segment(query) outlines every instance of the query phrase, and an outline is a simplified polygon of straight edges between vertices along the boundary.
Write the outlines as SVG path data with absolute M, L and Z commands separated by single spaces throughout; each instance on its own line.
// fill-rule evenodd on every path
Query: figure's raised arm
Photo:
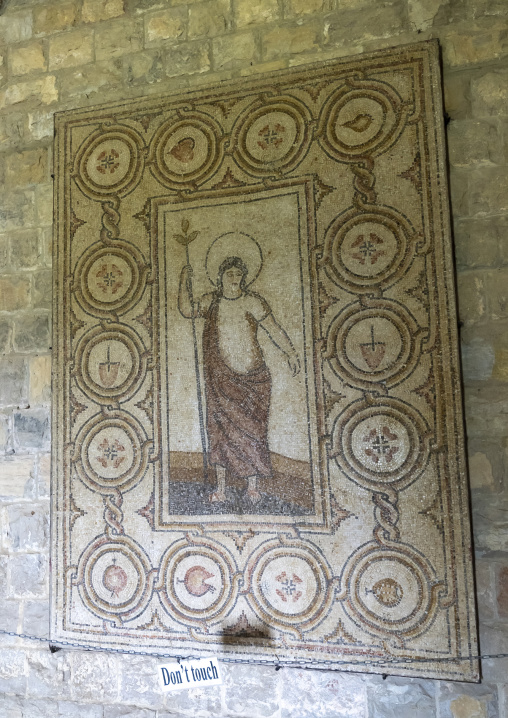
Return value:
M 276 321 L 272 313 L 270 313 L 260 322 L 260 326 L 265 330 L 274 344 L 284 353 L 293 376 L 296 376 L 300 370 L 300 362 L 297 354 L 288 336 L 282 327 Z

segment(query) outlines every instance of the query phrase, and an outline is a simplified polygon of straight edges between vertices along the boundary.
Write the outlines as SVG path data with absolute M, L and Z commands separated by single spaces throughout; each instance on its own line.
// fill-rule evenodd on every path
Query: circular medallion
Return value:
M 237 593 L 237 583 L 233 578 L 236 570 L 233 558 L 223 546 L 208 540 L 199 542 L 199 545 L 190 545 L 184 539 L 170 547 L 164 556 L 161 563 L 162 588 L 160 592 L 161 602 L 168 612 L 178 620 L 189 620 L 213 622 L 221 620 L 234 604 Z
M 270 541 L 261 546 L 250 560 L 247 569 L 250 588 L 248 599 L 254 609 L 262 619 L 276 626 L 282 630 L 295 627 L 303 627 L 308 630 L 321 620 L 328 610 L 332 601 L 331 572 L 327 564 L 316 548 L 305 545 L 282 545 L 277 541 Z
M 77 582 L 82 596 L 84 605 L 95 614 L 105 618 L 117 617 L 130 618 L 142 612 L 150 599 L 152 580 L 148 581 L 151 569 L 150 563 L 144 551 L 130 539 L 121 537 L 111 541 L 105 537 L 100 537 L 85 552 L 79 561 Z
M 124 313 L 136 303 L 144 290 L 147 267 L 140 252 L 136 248 L 122 240 L 118 240 L 114 247 L 106 247 L 99 243 L 91 246 L 80 258 L 74 271 L 76 297 L 84 310 L 93 315 L 110 318 L 112 313 Z
M 97 416 L 92 417 L 80 430 L 75 443 L 80 448 L 76 464 L 76 471 L 83 482 L 94 491 L 105 494 L 113 489 L 128 490 L 141 480 L 145 472 L 147 460 L 146 451 L 143 447 L 146 441 L 141 427 L 131 415 L 124 412 L 111 412 L 111 418 L 104 419 Z
M 251 173 L 262 175 L 287 172 L 295 168 L 304 157 L 310 145 L 311 137 L 308 127 L 310 116 L 307 108 L 293 97 L 280 97 L 275 99 L 265 99 L 254 102 L 239 119 L 233 131 L 234 157 L 241 168 Z
M 343 604 L 346 611 L 355 622 L 369 632 L 379 635 L 395 634 L 416 635 L 423 632 L 434 615 L 437 604 L 436 583 L 432 572 L 425 559 L 414 550 L 403 544 L 396 547 L 381 547 L 374 542 L 363 547 L 350 558 L 344 570 L 342 582 L 349 587 L 347 600 Z
M 398 303 L 391 300 L 375 299 L 348 306 L 331 322 L 327 338 L 327 358 L 332 368 L 339 377 L 360 388 L 370 387 L 374 384 L 383 382 L 388 386 L 395 385 L 408 376 L 414 368 L 418 359 L 423 334 L 411 314 Z
M 190 185 L 202 183 L 216 170 L 222 160 L 223 155 L 222 146 L 220 141 L 221 129 L 210 117 L 196 113 L 187 113 L 180 120 L 164 123 L 154 136 L 150 150 L 151 170 L 155 177 L 164 185 L 174 188 L 180 188 L 184 185 Z
M 349 291 L 356 292 L 370 292 L 373 286 L 386 286 L 397 280 L 406 269 L 412 256 L 410 240 L 414 232 L 406 219 L 392 208 L 372 206 L 371 211 L 361 212 L 354 209 L 336 217 L 328 227 L 325 238 L 325 267 L 330 278 Z
M 332 455 L 348 477 L 370 490 L 382 491 L 384 486 L 389 485 L 400 490 L 406 487 L 418 478 L 426 466 L 429 455 L 429 430 L 423 418 L 415 409 L 396 399 L 385 397 L 368 401 L 358 400 L 337 418 L 333 428 Z
M 121 196 L 126 194 L 132 190 L 140 180 L 143 172 L 143 139 L 132 129 L 121 126 L 109 127 L 105 130 L 98 130 L 86 139 L 79 148 L 76 156 L 74 174 L 76 182 L 80 188 L 85 194 L 93 199 L 99 200 L 113 194 Z
M 403 128 L 407 113 L 400 97 L 394 88 L 384 82 L 351 80 L 333 93 L 324 105 L 319 120 L 318 138 L 324 150 L 334 159 L 347 162 L 356 161 L 361 157 L 379 155 L 391 146 Z
M 134 331 L 125 325 L 108 323 L 104 327 L 94 327 L 83 336 L 76 349 L 75 362 L 77 369 L 76 379 L 80 389 L 94 401 L 105 404 L 112 400 L 125 401 L 136 392 L 144 378 L 146 367 L 146 355 L 140 339 Z

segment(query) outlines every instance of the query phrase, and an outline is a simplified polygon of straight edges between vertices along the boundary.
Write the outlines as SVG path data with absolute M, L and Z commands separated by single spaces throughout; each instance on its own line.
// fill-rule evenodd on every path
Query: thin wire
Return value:
M 360 661 L 350 660 L 329 661 L 321 660 L 312 660 L 312 665 L 318 663 L 332 666 L 341 665 L 351 665 L 356 663 L 364 665 L 406 664 L 421 663 L 427 663 L 458 662 L 480 660 L 508 658 L 508 653 L 499 653 L 497 654 L 485 654 L 469 656 L 435 658 L 413 657 L 389 657 L 377 659 L 365 659 Z M 103 652 L 155 657 L 160 658 L 170 658 L 182 660 L 181 656 L 175 656 L 171 654 L 125 649 L 105 648 L 98 646 L 91 646 L 63 640 L 53 640 L 27 634 L 8 631 L 0 629 L 0 634 L 46 643 L 51 647 L 72 647 L 91 652 L 96 651 Z M 272 665 L 278 665 L 297 666 L 297 663 L 259 659 L 254 662 Z M 238 663 L 238 660 L 220 656 L 221 662 Z M 188 658 L 193 659 L 193 655 Z

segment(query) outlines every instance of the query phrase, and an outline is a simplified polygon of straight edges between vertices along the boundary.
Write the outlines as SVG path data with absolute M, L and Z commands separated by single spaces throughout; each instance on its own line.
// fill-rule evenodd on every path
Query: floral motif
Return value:
M 117 469 L 125 459 L 125 456 L 120 456 L 121 452 L 125 452 L 125 448 L 116 438 L 111 442 L 105 437 L 98 447 L 102 452 L 96 457 L 100 464 L 105 468 L 112 468 Z
M 119 162 L 117 161 L 119 157 L 119 153 L 116 150 L 112 149 L 109 152 L 103 151 L 98 155 L 96 167 L 97 171 L 104 175 L 108 173 L 112 174 L 116 171 L 119 166 Z
M 119 288 L 123 286 L 123 280 L 122 282 L 123 273 L 116 264 L 103 264 L 96 275 L 97 284 L 102 289 L 103 293 L 111 292 L 111 294 L 116 294 Z
M 302 584 L 302 579 L 293 573 L 292 578 L 288 577 L 285 571 L 275 578 L 281 585 L 281 587 L 276 589 L 277 594 L 285 603 L 290 599 L 294 602 L 298 601 L 302 595 L 302 591 L 298 590 L 298 584 Z
M 386 463 L 390 463 L 395 455 L 399 450 L 399 446 L 393 444 L 398 438 L 398 434 L 390 432 L 388 427 L 384 426 L 380 432 L 376 429 L 372 429 L 367 436 L 364 437 L 363 441 L 369 443 L 369 447 L 365 449 L 365 454 L 370 457 L 375 464 L 384 459 Z

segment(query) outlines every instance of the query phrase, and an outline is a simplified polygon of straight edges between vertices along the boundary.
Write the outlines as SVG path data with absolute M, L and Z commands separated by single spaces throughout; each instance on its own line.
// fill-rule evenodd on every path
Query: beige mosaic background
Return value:
M 336 57 L 430 37 L 439 37 L 443 47 L 445 106 L 451 120 L 447 130 L 451 165 L 451 187 L 459 281 L 459 293 L 474 520 L 482 649 L 491 653 L 506 645 L 506 547 L 502 531 L 506 497 L 505 480 L 506 282 L 505 255 L 502 240 L 506 217 L 506 72 L 505 7 L 503 2 L 398 2 L 377 4 L 375 11 L 363 3 L 232 3 L 196 2 L 191 4 L 67 3 L 23 3 L 12 0 L 5 4 L 0 21 L 2 84 L 0 90 L 0 175 L 7 188 L 0 201 L 2 268 L 0 283 L 2 353 L 1 361 L 2 449 L 0 480 L 2 499 L 2 588 L 5 596 L 4 627 L 39 632 L 47 619 L 47 524 L 49 369 L 49 275 L 51 224 L 51 171 L 52 113 L 57 109 L 159 93 L 327 57 Z M 205 715 L 292 715 L 297 704 L 301 715 L 405 715 L 410 705 L 423 716 L 503 715 L 506 666 L 501 660 L 484 662 L 485 682 L 469 688 L 451 683 L 374 678 L 252 667 L 226 667 L 227 687 L 163 700 L 152 682 L 153 663 L 146 659 L 61 652 L 53 656 L 33 644 L 6 638 L 1 659 L 4 708 L 18 715 L 86 712 L 91 716 L 193 714 L 198 705 Z

